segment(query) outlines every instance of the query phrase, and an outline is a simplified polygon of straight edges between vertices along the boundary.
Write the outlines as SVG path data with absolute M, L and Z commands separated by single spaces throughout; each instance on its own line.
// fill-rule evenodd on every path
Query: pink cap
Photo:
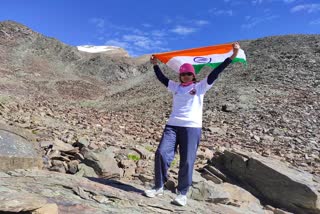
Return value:
M 180 74 L 183 73 L 187 73 L 189 72 L 193 73 L 194 77 L 195 75 L 195 71 L 193 66 L 191 65 L 193 64 L 188 63 L 184 63 L 184 64 L 180 66 L 179 72 Z

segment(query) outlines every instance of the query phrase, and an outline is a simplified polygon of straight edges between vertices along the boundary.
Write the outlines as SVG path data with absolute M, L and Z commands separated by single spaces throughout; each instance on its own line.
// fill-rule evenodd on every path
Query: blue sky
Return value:
M 178 0 L 151 0 L 147 1 L 143 0 L 14 0 L 1 0 L 0 11 L 0 21 L 11 20 L 19 22 L 47 36 L 52 37 L 72 46 L 83 45 L 110 45 L 122 47 L 128 51 L 130 55 L 135 56 L 146 54 L 226 43 L 234 41 L 259 38 L 267 36 L 291 34 L 320 34 L 320 0 L 190 0 L 186 1 Z

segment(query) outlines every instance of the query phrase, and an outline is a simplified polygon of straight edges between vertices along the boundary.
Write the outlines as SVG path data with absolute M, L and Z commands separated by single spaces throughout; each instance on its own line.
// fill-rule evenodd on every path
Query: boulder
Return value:
M 120 176 L 121 172 L 115 159 L 114 158 L 114 154 L 112 150 L 108 150 L 108 149 L 98 152 L 94 152 L 87 149 L 83 149 L 82 151 L 85 159 L 83 161 L 86 165 L 92 167 L 99 176 L 106 178 L 120 178 Z
M 246 210 L 247 213 L 258 214 L 264 214 L 264 211 L 261 205 L 259 200 L 246 190 L 234 185 L 228 183 L 216 184 L 201 177 L 199 172 L 194 171 L 193 176 L 193 183 L 188 193 L 188 197 L 192 199 L 200 201 L 204 201 L 216 204 L 220 204 L 229 205 L 236 207 L 240 209 Z
M 6 171 L 16 169 L 25 169 L 37 167 L 35 168 L 42 168 L 43 165 L 42 160 L 34 144 L 28 140 L 30 138 L 25 137 L 22 131 L 20 132 L 11 128 L 7 126 L 0 125 L 0 171 Z
M 260 212 L 253 212 L 243 207 L 238 207 L 233 205 L 209 203 L 203 203 L 192 199 L 188 199 L 188 205 L 184 207 L 177 206 L 169 202 L 177 195 L 166 190 L 162 197 L 152 198 L 148 198 L 142 195 L 143 191 L 146 187 L 136 184 L 132 182 L 128 183 L 99 178 L 85 178 L 72 175 L 40 170 L 15 170 L 5 173 L 0 173 L 0 213 L 13 212 L 39 213 L 55 214 L 58 206 L 59 213 L 66 213 L 75 214 L 79 213 L 83 214 L 126 213 L 184 213 L 189 214 L 197 212 L 197 213 L 228 214 L 256 214 Z
M 231 177 L 256 196 L 271 205 L 278 208 L 284 208 L 292 212 L 300 214 L 320 214 L 320 193 L 319 195 L 320 186 L 312 174 L 289 166 L 283 162 L 266 158 L 254 153 L 236 152 L 231 152 L 226 150 L 221 156 L 211 162 L 215 165 L 215 166 Z

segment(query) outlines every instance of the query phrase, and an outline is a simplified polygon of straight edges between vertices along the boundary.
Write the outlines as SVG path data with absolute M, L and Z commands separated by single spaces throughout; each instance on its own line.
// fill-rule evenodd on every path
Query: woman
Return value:
M 192 177 L 194 164 L 196 157 L 197 149 L 200 141 L 202 125 L 202 120 L 203 98 L 205 93 L 210 89 L 220 73 L 228 66 L 237 55 L 240 45 L 237 43 L 233 43 L 233 55 L 229 57 L 209 74 L 205 79 L 197 83 L 194 68 L 191 64 L 186 63 L 181 66 L 179 70 L 179 77 L 181 84 L 168 79 L 161 71 L 157 64 L 157 60 L 152 56 L 150 60 L 154 67 L 155 73 L 160 82 L 164 84 L 173 95 L 173 105 L 171 114 L 163 132 L 162 138 L 155 155 L 155 185 L 153 189 L 145 191 L 145 195 L 149 197 L 154 197 L 163 194 L 163 188 L 164 184 L 167 180 L 167 171 L 174 158 L 175 150 L 179 144 L 180 163 L 178 177 L 178 195 L 173 202 L 178 205 L 185 206 L 187 202 L 187 192 L 192 183 Z

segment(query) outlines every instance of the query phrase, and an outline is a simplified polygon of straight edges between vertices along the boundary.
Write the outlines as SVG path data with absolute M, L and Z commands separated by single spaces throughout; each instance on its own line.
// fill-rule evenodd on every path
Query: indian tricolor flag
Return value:
M 166 64 L 175 71 L 179 72 L 180 66 L 185 63 L 189 63 L 193 65 L 195 69 L 196 73 L 199 73 L 203 66 L 209 66 L 213 68 L 217 67 L 220 64 L 228 57 L 230 57 L 233 53 L 233 44 L 223 44 L 219 45 L 204 47 L 197 48 L 182 50 L 169 52 L 154 54 L 154 56 L 162 62 Z M 233 62 L 240 62 L 246 65 L 246 57 L 244 52 L 241 48 Z

